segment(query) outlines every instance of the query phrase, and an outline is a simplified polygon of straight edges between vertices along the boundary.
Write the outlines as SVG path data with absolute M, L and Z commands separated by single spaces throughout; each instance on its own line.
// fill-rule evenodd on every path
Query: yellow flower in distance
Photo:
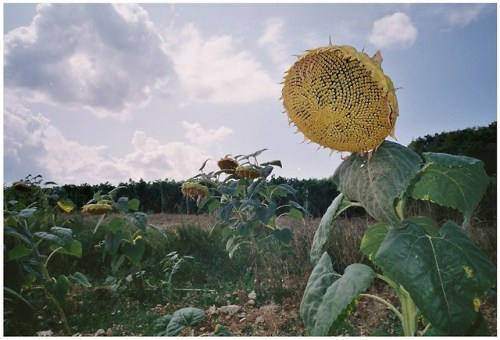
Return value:
M 184 182 L 181 187 L 181 192 L 182 192 L 184 196 L 194 198 L 200 196 L 204 196 L 208 195 L 208 191 L 209 192 L 207 187 L 201 184 L 194 182 Z
M 476 312 L 479 312 L 481 304 L 482 304 L 480 299 L 476 297 L 476 298 L 473 299 L 473 303 L 474 309 Z
M 300 57 L 285 74 L 282 92 L 283 104 L 290 120 L 309 140 L 336 151 L 365 152 L 377 148 L 389 134 L 394 137 L 394 126 L 399 111 L 394 87 L 390 78 L 385 76 L 381 67 L 382 58 L 379 51 L 371 58 L 366 54 L 348 46 L 328 45 L 330 46 L 310 50 Z
M 97 203 L 95 204 L 88 204 L 84 206 L 82 210 L 84 213 L 88 213 L 94 215 L 99 215 L 110 212 L 114 209 L 112 207 L 110 204 L 102 203 Z

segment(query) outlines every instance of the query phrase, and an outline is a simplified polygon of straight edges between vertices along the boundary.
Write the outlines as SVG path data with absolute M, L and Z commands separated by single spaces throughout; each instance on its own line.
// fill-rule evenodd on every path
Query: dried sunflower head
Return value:
M 102 203 L 96 203 L 94 204 L 88 204 L 84 206 L 83 206 L 82 210 L 84 213 L 88 213 L 94 215 L 101 215 L 105 213 L 111 212 L 113 209 L 111 205 L 110 204 Z
M 227 172 L 233 172 L 238 166 L 238 162 L 233 158 L 227 156 L 225 157 L 220 159 L 217 163 L 220 170 Z
M 23 191 L 28 192 L 38 187 L 34 185 L 33 185 L 26 181 L 19 181 L 12 184 L 12 187 L 20 191 Z
M 181 187 L 181 192 L 182 192 L 184 196 L 188 197 L 193 198 L 200 196 L 204 196 L 208 195 L 209 191 L 207 187 L 203 185 L 196 182 L 184 182 Z
M 290 120 L 308 139 L 332 150 L 354 152 L 366 152 L 379 146 L 388 135 L 394 136 L 394 126 L 399 111 L 394 87 L 390 78 L 385 76 L 381 67 L 382 58 L 379 51 L 371 58 L 363 52 L 356 51 L 353 47 L 331 45 L 326 47 L 309 50 L 296 61 L 285 75 L 282 93 L 283 104 Z
M 238 166 L 235 171 L 237 176 L 241 178 L 252 179 L 258 178 L 261 175 L 259 170 L 251 166 Z

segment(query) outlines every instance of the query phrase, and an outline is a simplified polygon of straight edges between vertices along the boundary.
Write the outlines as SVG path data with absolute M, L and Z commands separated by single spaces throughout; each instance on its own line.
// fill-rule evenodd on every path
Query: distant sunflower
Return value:
M 235 171 L 237 176 L 241 178 L 252 179 L 258 178 L 261 175 L 259 170 L 251 166 L 238 166 Z
M 199 183 L 195 182 L 184 182 L 181 187 L 181 191 L 185 197 L 195 198 L 199 196 L 204 196 L 208 195 L 209 191 L 207 187 Z
M 300 57 L 285 74 L 282 92 L 283 104 L 290 120 L 309 140 L 336 151 L 359 152 L 366 152 L 377 148 L 389 134 L 394 137 L 395 122 L 398 115 L 398 105 L 394 87 L 390 78 L 385 76 L 381 67 L 382 58 L 379 51 L 371 58 L 363 52 L 358 52 L 353 47 L 329 45 L 329 46 L 310 50 Z
M 227 172 L 234 172 L 237 167 L 238 167 L 238 163 L 235 159 L 228 156 L 225 157 L 220 159 L 217 163 L 220 170 Z
M 113 211 L 113 207 L 109 204 L 103 203 L 96 203 L 94 204 L 88 204 L 83 207 L 82 210 L 84 213 L 88 213 L 94 215 L 100 215 Z

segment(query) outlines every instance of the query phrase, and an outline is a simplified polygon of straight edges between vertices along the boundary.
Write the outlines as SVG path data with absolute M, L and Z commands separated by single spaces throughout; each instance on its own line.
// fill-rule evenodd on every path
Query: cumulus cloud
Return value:
M 105 162 L 99 154 L 106 148 L 101 146 L 85 146 L 67 139 L 60 130 L 54 127 L 49 119 L 39 113 L 35 114 L 21 105 L 12 105 L 6 104 L 4 111 L 4 148 L 5 152 L 4 159 L 5 179 L 14 181 L 23 178 L 28 174 L 41 175 L 48 180 L 63 180 L 67 183 L 75 183 L 83 173 L 89 178 L 82 181 L 97 182 L 105 176 L 115 176 L 119 173 L 109 173 L 109 166 L 111 162 Z
M 45 124 L 44 118 L 39 115 L 33 115 L 30 111 L 19 105 L 5 105 L 4 110 L 4 151 L 3 155 L 4 165 L 4 177 L 8 178 L 12 181 L 19 180 L 30 174 L 37 175 L 43 172 L 39 165 L 32 162 L 32 157 L 37 155 L 43 152 L 43 148 L 38 141 L 43 130 L 39 128 Z
M 133 137 L 132 142 L 133 150 L 120 161 L 122 167 L 129 173 L 129 177 L 136 179 L 142 178 L 146 180 L 150 180 L 167 178 L 171 179 L 180 180 L 186 179 L 194 175 L 204 160 L 211 157 L 208 148 L 204 148 L 184 142 L 176 141 L 164 144 L 149 136 L 143 131 L 135 131 Z
M 278 82 L 272 79 L 248 50 L 239 51 L 231 35 L 218 35 L 204 38 L 195 25 L 189 23 L 180 30 L 171 29 L 168 33 L 166 48 L 173 61 L 174 67 L 181 84 L 189 99 L 201 102 L 219 104 L 248 103 L 270 98 L 279 98 L 280 90 Z
M 407 47 L 412 45 L 415 41 L 417 37 L 417 29 L 413 24 L 409 16 L 404 13 L 398 12 L 391 15 L 386 16 L 381 19 L 374 22 L 371 34 L 369 35 L 368 39 L 375 47 L 380 48 L 391 46 L 400 46 Z
M 24 178 L 28 174 L 41 174 L 44 178 L 61 183 L 89 183 L 93 184 L 106 182 L 117 183 L 131 178 L 135 180 L 154 180 L 167 178 L 177 180 L 185 179 L 193 176 L 204 160 L 211 157 L 211 148 L 231 134 L 232 130 L 226 127 L 215 129 L 205 129 L 198 123 L 182 122 L 186 140 L 163 143 L 140 130 L 133 132 L 129 151 L 123 157 L 112 157 L 107 147 L 98 145 L 85 145 L 66 137 L 62 131 L 54 126 L 49 119 L 41 114 L 36 114 L 20 105 L 6 105 L 4 115 L 5 132 L 4 141 L 4 158 L 5 180 L 10 182 Z
M 233 129 L 225 127 L 221 127 L 217 129 L 204 129 L 198 122 L 190 123 L 186 121 L 182 121 L 182 125 L 186 132 L 185 135 L 191 143 L 199 145 L 206 145 L 217 141 L 221 141 L 233 133 Z
M 77 108 L 85 107 L 100 116 L 128 117 L 137 108 L 147 103 L 151 97 L 151 91 L 166 82 L 171 66 L 161 47 L 162 39 L 155 29 L 146 12 L 138 5 L 84 4 L 42 4 L 37 6 L 37 13 L 30 25 L 12 30 L 4 36 L 4 70 L 5 86 L 12 89 L 18 89 L 18 95 L 29 95 L 30 99 Z
M 279 64 L 281 68 L 285 69 L 286 68 L 289 57 L 287 40 L 284 35 L 284 29 L 285 23 L 283 19 L 275 17 L 267 20 L 265 24 L 265 28 L 261 36 L 259 37 L 258 42 L 259 46 L 266 48 L 267 52 L 273 61 Z

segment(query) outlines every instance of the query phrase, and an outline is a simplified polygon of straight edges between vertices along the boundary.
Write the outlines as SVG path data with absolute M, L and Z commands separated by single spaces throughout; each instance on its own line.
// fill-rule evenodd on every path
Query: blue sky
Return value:
M 280 100 L 283 74 L 305 50 L 327 45 L 330 36 L 334 44 L 350 45 L 371 55 L 380 48 L 384 59 L 382 66 L 396 86 L 400 112 L 396 127 L 397 142 L 406 145 L 419 136 L 470 127 L 487 125 L 497 119 L 497 4 L 264 4 L 173 4 L 113 5 L 107 4 L 4 4 L 4 183 L 10 183 L 31 174 L 59 183 L 114 183 L 132 180 L 186 179 L 194 175 L 205 159 L 211 158 L 207 169 L 214 168 L 216 160 L 225 155 L 247 154 L 263 148 L 270 149 L 261 155 L 260 161 L 282 160 L 283 169 L 276 170 L 276 175 L 301 178 L 323 178 L 331 176 L 341 161 L 341 155 L 303 141 L 303 136 L 290 126 Z

